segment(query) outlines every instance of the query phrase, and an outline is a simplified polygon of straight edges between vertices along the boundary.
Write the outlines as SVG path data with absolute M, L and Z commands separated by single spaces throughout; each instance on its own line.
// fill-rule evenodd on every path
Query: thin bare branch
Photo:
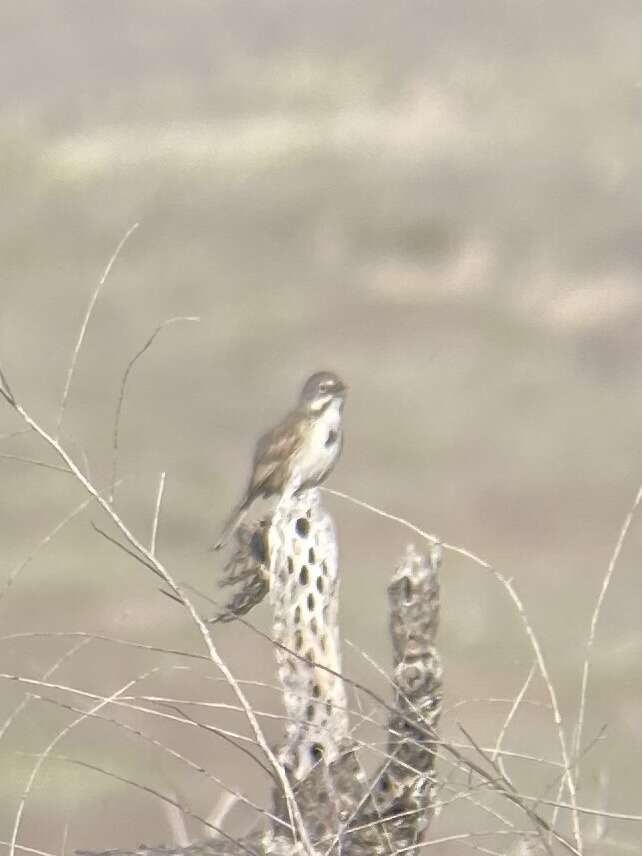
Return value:
M 240 801 L 258 813 L 265 816 L 286 829 L 290 829 L 289 825 L 239 792 L 232 789 L 221 779 L 207 770 L 200 764 L 195 762 L 143 731 L 117 719 L 97 712 L 88 714 L 93 718 L 109 723 L 139 738 L 161 750 L 182 763 L 194 771 L 205 776 L 224 790 L 236 800 Z M 74 705 L 41 695 L 32 696 L 41 701 L 52 704 L 75 713 L 86 713 Z M 218 822 L 212 821 L 215 826 L 219 826 Z
M 316 663 L 316 668 L 338 677 L 354 688 L 360 690 L 387 711 L 405 719 L 411 725 L 437 745 L 443 746 L 445 751 L 463 765 L 486 781 L 489 786 L 497 790 L 522 810 L 533 821 L 555 837 L 564 848 L 577 856 L 582 856 L 581 850 L 575 847 L 563 836 L 551 827 L 548 822 L 520 800 L 518 795 L 500 785 L 481 767 L 461 754 L 453 744 L 439 741 L 431 728 L 423 724 L 424 720 L 421 711 L 417 710 L 394 682 L 376 662 L 370 658 L 370 661 L 376 668 L 404 698 L 415 715 L 419 718 L 417 721 L 408 719 L 402 711 L 390 705 L 375 692 L 361 683 L 323 664 Z M 259 629 L 240 615 L 235 619 L 254 633 L 295 658 L 305 661 L 305 657 L 284 645 Z M 216 604 L 213 599 L 201 592 L 196 592 L 209 602 Z M 563 764 L 564 776 L 568 771 L 568 764 Z M 193 586 L 182 586 L 196 591 Z M 368 659 L 368 655 L 361 653 Z
M 433 544 L 440 543 L 443 549 L 468 559 L 491 573 L 501 584 L 514 604 L 534 652 L 540 673 L 548 691 L 565 771 L 565 781 L 572 804 L 577 800 L 575 779 L 573 775 L 563 722 L 555 689 L 548 670 L 541 646 L 530 622 L 523 604 L 511 580 L 498 571 L 492 564 L 465 548 L 445 542 L 401 517 L 389 513 L 344 493 L 327 488 L 321 488 L 326 492 L 343 499 L 403 526 Z M 573 816 L 573 830 L 578 852 L 582 852 L 582 838 L 578 815 L 576 812 Z
M 435 535 L 430 533 L 414 524 L 404 518 L 395 515 L 341 491 L 322 486 L 321 490 L 329 494 L 345 500 L 364 509 L 372 512 L 386 519 L 400 524 L 405 528 L 413 532 L 433 544 L 441 543 L 444 546 L 443 542 Z
M 159 324 L 145 343 L 136 353 L 127 365 L 121 380 L 120 390 L 115 413 L 112 440 L 112 472 L 109 495 L 109 502 L 113 504 L 118 464 L 119 440 L 121 416 L 125 398 L 127 384 L 131 373 L 137 361 L 149 349 L 160 332 L 167 327 L 178 322 L 196 322 L 201 320 L 199 316 L 177 316 L 167 319 Z
M 167 795 L 150 786 L 142 784 L 100 766 L 81 760 L 58 754 L 54 759 L 79 766 L 97 772 L 150 794 L 160 800 L 174 806 L 184 814 L 198 821 L 251 856 L 260 856 L 260 854 L 246 846 L 238 839 L 230 835 L 204 818 L 189 809 Z M 87 851 L 76 851 L 80 856 Z
M 14 437 L 31 433 L 31 428 L 24 428 L 15 431 L 7 432 L 9 433 L 0 434 L 0 441 L 12 438 Z
M 522 835 L 525 837 L 531 837 L 535 834 L 530 831 L 526 831 L 499 829 L 500 830 L 489 831 L 458 833 L 426 841 L 419 844 L 415 844 L 395 850 L 390 856 L 397 856 L 413 851 L 425 848 L 454 841 L 463 841 L 480 837 L 501 836 L 515 836 Z
M 278 781 L 271 769 L 258 758 L 248 749 L 242 745 L 243 741 L 254 745 L 258 745 L 256 738 L 253 738 L 223 729 L 201 722 L 183 711 L 179 706 L 169 704 L 167 707 L 176 711 L 182 717 L 182 721 L 189 722 L 197 727 L 215 734 L 225 740 L 237 749 L 245 754 L 266 773 L 270 778 L 275 786 L 278 786 Z
M 34 856 L 58 856 L 58 854 L 51 853 L 51 852 L 38 849 L 19 844 L 16 844 L 16 849 L 20 851 L 25 853 L 34 854 Z M 0 845 L 6 847 L 10 847 L 10 842 L 5 840 L 0 839 Z
M 491 816 L 503 824 L 505 828 L 515 829 L 515 824 L 510 820 L 495 809 L 486 805 L 480 801 L 473 798 L 473 794 L 481 791 L 481 788 L 470 789 L 468 792 L 457 792 L 452 786 L 446 786 L 446 791 L 455 792 L 455 796 L 464 799 L 485 814 Z
M 31 465 L 69 474 L 71 474 L 71 470 L 63 466 L 49 463 L 28 457 L 7 453 L 0 453 L 0 458 L 7 460 L 11 460 Z
M 456 710 L 463 706 L 474 704 L 503 704 L 513 706 L 515 699 L 514 697 L 495 697 L 491 696 L 485 697 L 475 697 L 459 699 L 443 709 L 443 715 L 452 713 Z M 534 699 L 522 700 L 522 704 L 534 707 L 550 710 L 550 704 Z
M 0 636 L 0 642 L 20 639 L 43 638 L 86 638 L 157 653 L 173 655 L 198 660 L 205 662 L 210 662 L 210 658 L 205 655 L 178 649 L 166 648 L 119 638 L 82 631 L 25 631 Z M 262 682 L 244 681 L 238 681 L 242 683 L 265 686 Z M 216 680 L 224 681 L 224 677 Z M 183 668 L 176 666 L 172 668 Z
M 188 834 L 184 816 L 175 803 L 163 802 L 162 807 L 169 827 L 172 835 L 172 843 L 182 848 L 187 847 L 190 843 L 190 839 Z M 173 791 L 170 796 L 176 800 L 177 794 Z
M 203 723 L 185 713 L 176 706 L 167 705 L 168 708 L 178 711 L 179 715 L 167 713 L 154 709 L 124 701 L 119 698 L 112 703 L 139 712 L 198 728 L 213 734 L 229 743 L 237 749 L 245 754 L 267 774 L 276 785 L 277 781 L 272 770 L 244 746 L 240 745 L 244 742 L 253 745 L 257 745 L 256 739 L 251 737 Z M 98 699 L 102 700 L 104 697 L 84 690 L 64 685 L 7 673 L 0 673 L 0 679 L 8 680 L 27 685 L 58 690 L 70 693 L 93 700 Z
M 92 521 L 91 525 L 95 532 L 100 535 L 112 544 L 117 547 L 157 576 L 165 582 L 165 579 L 162 573 L 157 570 L 151 562 L 146 561 L 144 558 L 112 536 L 107 533 L 93 522 Z
M 466 729 L 460 723 L 459 728 L 482 758 L 484 758 L 498 774 L 499 778 L 505 783 L 507 787 L 513 794 L 518 794 L 517 790 L 509 778 L 504 775 L 502 769 L 496 761 L 482 749 Z M 536 831 L 540 838 L 541 843 L 546 852 L 553 856 L 551 845 L 544 835 L 542 828 L 540 824 L 536 824 Z
M 491 756 L 493 762 L 497 761 L 498 767 L 506 779 L 510 781 L 504 766 L 504 763 L 500 753 L 504 737 L 518 709 L 524 698 L 535 672 L 536 665 L 533 664 L 505 719 L 499 732 L 495 746 Z
M 212 824 L 218 827 L 221 827 L 230 811 L 240 798 L 235 794 L 228 790 L 226 793 L 222 794 L 220 798 L 208 818 L 208 819 Z
M 139 227 L 139 223 L 134 223 L 127 231 L 121 239 L 109 260 L 101 278 L 90 299 L 72 355 L 59 408 L 54 436 L 56 440 L 59 438 L 67 402 L 72 381 L 80 350 L 82 346 L 91 316 L 98 297 L 122 249 L 135 230 Z
M 581 758 L 589 752 L 602 738 L 606 730 L 606 725 L 603 725 L 595 737 L 585 746 L 581 749 L 581 753 L 575 754 L 572 759 L 572 763 L 573 767 L 577 767 Z M 560 772 L 547 786 L 542 796 L 546 797 L 555 784 L 559 784 L 556 799 L 559 803 L 562 799 L 564 787 L 564 775 Z M 559 809 L 556 805 L 551 816 L 551 825 L 556 826 Z
M 4 597 L 19 575 L 35 557 L 41 549 L 51 542 L 62 529 L 83 511 L 92 503 L 93 499 L 90 497 L 78 505 L 39 541 L 33 550 L 21 561 L 10 572 L 0 592 L 0 601 Z
M 498 791 L 517 806 L 540 828 L 548 832 L 553 836 L 568 850 L 578 856 L 582 856 L 580 847 L 575 848 L 544 819 L 521 800 L 518 793 L 500 776 L 500 780 L 496 779 L 488 774 L 482 767 L 464 756 L 452 743 L 446 743 L 433 738 L 435 745 L 443 746 L 444 750 L 461 764 L 467 767 L 471 773 L 476 773 L 492 788 Z M 344 641 L 356 650 L 390 683 L 419 718 L 419 722 L 413 723 L 414 727 L 430 736 L 430 729 L 421 729 L 421 722 L 424 718 L 395 682 L 375 660 L 348 640 Z M 368 689 L 364 690 L 375 699 L 380 698 L 374 693 Z M 562 775 L 566 775 L 569 766 L 565 763 Z M 396 711 L 397 715 L 403 715 L 400 711 Z M 383 700 L 381 700 L 382 705 L 387 706 Z
M 620 555 L 634 516 L 642 500 L 642 483 L 641 483 L 622 525 L 608 565 L 591 619 L 583 668 L 578 717 L 575 740 L 575 754 L 578 755 L 583 733 L 590 664 L 591 655 L 595 639 L 597 625 L 604 600 Z M 576 776 L 579 780 L 579 761 L 576 767 Z
M 39 754 L 30 774 L 24 791 L 19 803 L 14 820 L 13 828 L 10 846 L 10 856 L 15 856 L 16 845 L 25 805 L 39 771 L 45 761 L 59 742 L 74 728 L 89 716 L 91 712 L 86 712 L 59 731 L 46 747 L 43 752 Z M 134 678 L 109 697 L 103 698 L 90 711 L 96 712 L 117 698 L 120 693 L 126 691 L 139 680 Z
M 12 391 L 9 383 L 0 365 L 0 393 L 11 406 L 15 403 L 15 397 Z
M 64 663 L 75 655 L 75 653 L 84 647 L 92 641 L 90 638 L 80 640 L 61 656 L 54 663 L 42 676 L 42 680 L 46 680 L 52 676 Z M 34 696 L 27 693 L 17 706 L 7 718 L 4 723 L 0 728 L 0 741 L 10 726 L 27 706 Z
M 618 812 L 607 811 L 602 808 L 592 808 L 579 805 L 576 807 L 569 803 L 554 801 L 519 793 L 523 800 L 531 801 L 572 811 L 576 809 L 580 813 L 594 816 L 605 817 L 610 819 L 642 823 L 642 815 Z
M 158 529 L 161 508 L 164 492 L 166 476 L 166 471 L 161 472 L 155 506 L 154 516 L 152 524 L 152 529 L 150 541 L 150 551 L 152 555 L 156 555 L 156 549 Z

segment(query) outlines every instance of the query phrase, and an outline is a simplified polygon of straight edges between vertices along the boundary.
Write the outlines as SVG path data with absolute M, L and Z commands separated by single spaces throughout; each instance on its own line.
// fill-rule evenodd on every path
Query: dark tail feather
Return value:
M 222 549 L 228 542 L 246 515 L 250 502 L 246 499 L 235 508 L 232 514 L 226 523 L 218 540 L 210 549 L 218 551 Z

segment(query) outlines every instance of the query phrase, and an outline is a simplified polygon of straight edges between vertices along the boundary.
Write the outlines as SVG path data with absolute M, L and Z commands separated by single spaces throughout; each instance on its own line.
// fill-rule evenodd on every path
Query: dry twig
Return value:
M 109 494 L 109 503 L 113 503 L 117 477 L 120 425 L 127 385 L 130 375 L 137 361 L 151 346 L 162 330 L 171 325 L 178 322 L 196 322 L 201 320 L 198 316 L 178 316 L 167 319 L 157 326 L 146 342 L 129 361 L 121 380 L 119 395 L 116 407 L 112 437 L 112 471 Z
M 83 343 L 89 322 L 99 295 L 122 249 L 135 230 L 139 227 L 139 223 L 134 223 L 127 231 L 121 239 L 109 260 L 101 278 L 90 299 L 80 330 L 72 355 L 66 378 L 56 423 L 56 428 L 53 437 L 58 440 L 63 422 L 67 401 L 79 353 Z M 6 389 L 10 390 L 3 377 Z
M 174 594 L 181 598 L 192 620 L 198 628 L 212 662 L 224 675 L 240 702 L 261 749 L 267 758 L 277 777 L 283 790 L 293 826 L 294 826 L 306 853 L 312 852 L 307 831 L 296 802 L 292 788 L 282 767 L 269 745 L 255 716 L 250 703 L 238 682 L 216 648 L 206 624 L 189 599 L 181 590 L 174 578 L 165 567 L 133 533 L 120 517 L 112 506 L 82 472 L 58 440 L 42 427 L 12 395 L 9 402 L 26 424 L 34 430 L 57 454 L 72 471 L 76 479 L 97 502 L 134 550 L 152 567 Z M 5 388 L 9 388 L 5 381 Z

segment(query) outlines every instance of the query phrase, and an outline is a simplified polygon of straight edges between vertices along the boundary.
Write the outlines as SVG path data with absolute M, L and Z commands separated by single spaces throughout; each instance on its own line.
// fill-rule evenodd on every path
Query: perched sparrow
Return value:
M 341 453 L 342 445 L 342 416 L 347 387 L 334 373 L 322 371 L 314 374 L 307 380 L 301 392 L 298 406 L 271 430 L 259 439 L 254 456 L 252 474 L 245 495 L 230 517 L 214 550 L 223 547 L 239 525 L 249 508 L 258 497 L 289 496 L 322 483 L 332 470 Z

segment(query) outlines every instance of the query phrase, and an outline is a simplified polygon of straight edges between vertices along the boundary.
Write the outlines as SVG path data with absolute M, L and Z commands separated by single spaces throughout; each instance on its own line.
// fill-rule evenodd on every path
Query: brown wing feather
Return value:
M 249 507 L 257 497 L 282 492 L 288 479 L 291 457 L 303 441 L 303 430 L 306 416 L 298 412 L 292 412 L 284 420 L 259 439 L 254 457 L 252 475 L 245 495 L 228 520 L 218 541 L 213 549 L 219 550 L 225 545 L 244 517 Z
M 287 479 L 288 471 L 293 455 L 301 445 L 303 440 L 302 430 L 305 419 L 301 414 L 295 412 L 290 414 L 280 423 L 261 437 L 258 442 L 254 458 L 253 472 L 247 494 L 247 499 L 251 500 L 262 494 L 266 495 L 282 490 Z

